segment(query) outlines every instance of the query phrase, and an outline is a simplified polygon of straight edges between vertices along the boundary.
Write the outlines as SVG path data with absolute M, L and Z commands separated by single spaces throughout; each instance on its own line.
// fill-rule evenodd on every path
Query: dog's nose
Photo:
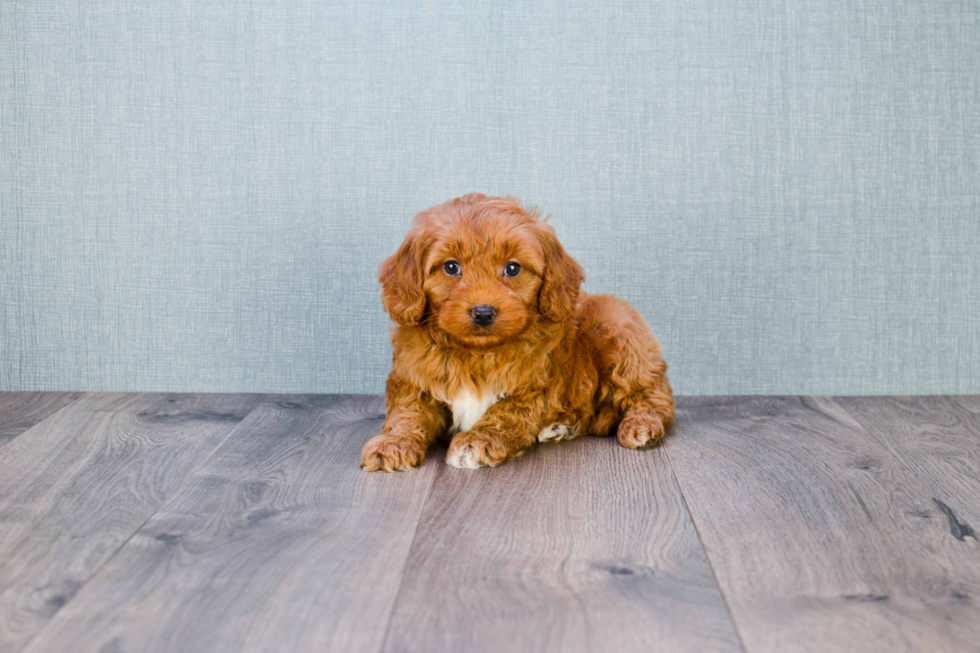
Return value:
M 492 324 L 496 315 L 496 311 L 492 306 L 486 305 L 480 305 L 471 309 L 470 313 L 473 321 L 477 326 L 485 327 Z

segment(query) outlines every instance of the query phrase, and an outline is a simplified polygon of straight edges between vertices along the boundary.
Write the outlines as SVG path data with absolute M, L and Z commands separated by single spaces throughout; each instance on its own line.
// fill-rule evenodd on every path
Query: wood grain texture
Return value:
M 662 450 L 636 451 L 621 448 L 614 439 L 582 438 L 575 441 L 544 446 L 522 458 L 495 469 L 459 470 L 441 464 L 421 521 L 386 642 L 385 651 L 707 651 L 741 651 L 735 632 Z
M 860 399 L 741 397 L 680 400 L 674 436 L 667 441 L 666 450 L 747 651 L 975 651 L 980 641 L 980 548 L 971 529 L 980 524 L 980 412 L 976 398 Z
M 380 430 L 384 412 L 382 398 L 294 396 L 266 400 L 200 470 L 178 491 L 31 644 L 30 650 L 139 651 L 379 651 L 405 563 L 437 461 L 431 460 L 420 469 L 404 474 L 368 474 L 358 469 L 361 445 Z
M 0 637 L 0 651 L 17 651 L 36 634 L 174 491 L 194 468 L 201 464 L 259 401 L 252 395 L 141 395 L 93 394 L 82 397 L 0 448 Z
M 63 407 L 80 397 L 82 393 L 34 392 L 0 392 L 0 447 Z

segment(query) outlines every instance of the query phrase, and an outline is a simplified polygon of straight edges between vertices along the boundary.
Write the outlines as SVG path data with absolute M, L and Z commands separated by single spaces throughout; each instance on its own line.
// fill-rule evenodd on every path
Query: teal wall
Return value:
M 391 2 L 197 0 L 184 2 L 27 2 L 0 0 L 0 389 L 381 392 L 390 356 L 376 282 L 376 266 L 398 245 L 416 211 L 469 191 L 516 195 L 548 212 L 569 251 L 587 268 L 587 290 L 624 296 L 642 311 L 661 341 L 679 393 L 980 393 L 980 8 L 976 2 L 881 0 L 790 2 L 668 0 L 661 2 Z

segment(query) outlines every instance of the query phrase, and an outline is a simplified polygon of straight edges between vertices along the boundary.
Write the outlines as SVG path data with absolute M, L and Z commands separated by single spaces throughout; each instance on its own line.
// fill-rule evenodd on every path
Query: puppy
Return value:
M 552 227 L 513 200 L 470 194 L 418 214 L 401 248 L 380 267 L 383 307 L 398 326 L 392 331 L 393 367 L 387 382 L 385 421 L 381 433 L 363 446 L 361 467 L 368 471 L 407 470 L 423 463 L 427 448 L 444 432 L 452 435 L 446 462 L 459 468 L 495 467 L 530 450 L 538 442 L 565 440 L 584 434 L 606 436 L 616 432 L 620 445 L 637 450 L 656 444 L 674 418 L 674 402 L 659 344 L 640 315 L 626 303 L 608 295 L 589 295 L 579 290 L 585 274 L 560 244 Z

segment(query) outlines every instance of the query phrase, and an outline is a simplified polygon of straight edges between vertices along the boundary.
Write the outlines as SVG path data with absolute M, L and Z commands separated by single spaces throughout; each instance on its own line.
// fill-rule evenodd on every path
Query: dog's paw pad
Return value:
M 567 425 L 555 423 L 545 427 L 538 433 L 537 440 L 541 442 L 559 441 L 570 438 L 574 435 L 575 431 Z
M 483 460 L 480 452 L 472 445 L 467 445 L 450 451 L 447 455 L 446 462 L 451 466 L 463 469 L 475 469 L 488 466 Z
M 665 430 L 662 420 L 657 416 L 645 414 L 627 415 L 619 425 L 617 436 L 619 443 L 624 447 L 635 449 L 646 449 L 657 445 L 661 440 Z

